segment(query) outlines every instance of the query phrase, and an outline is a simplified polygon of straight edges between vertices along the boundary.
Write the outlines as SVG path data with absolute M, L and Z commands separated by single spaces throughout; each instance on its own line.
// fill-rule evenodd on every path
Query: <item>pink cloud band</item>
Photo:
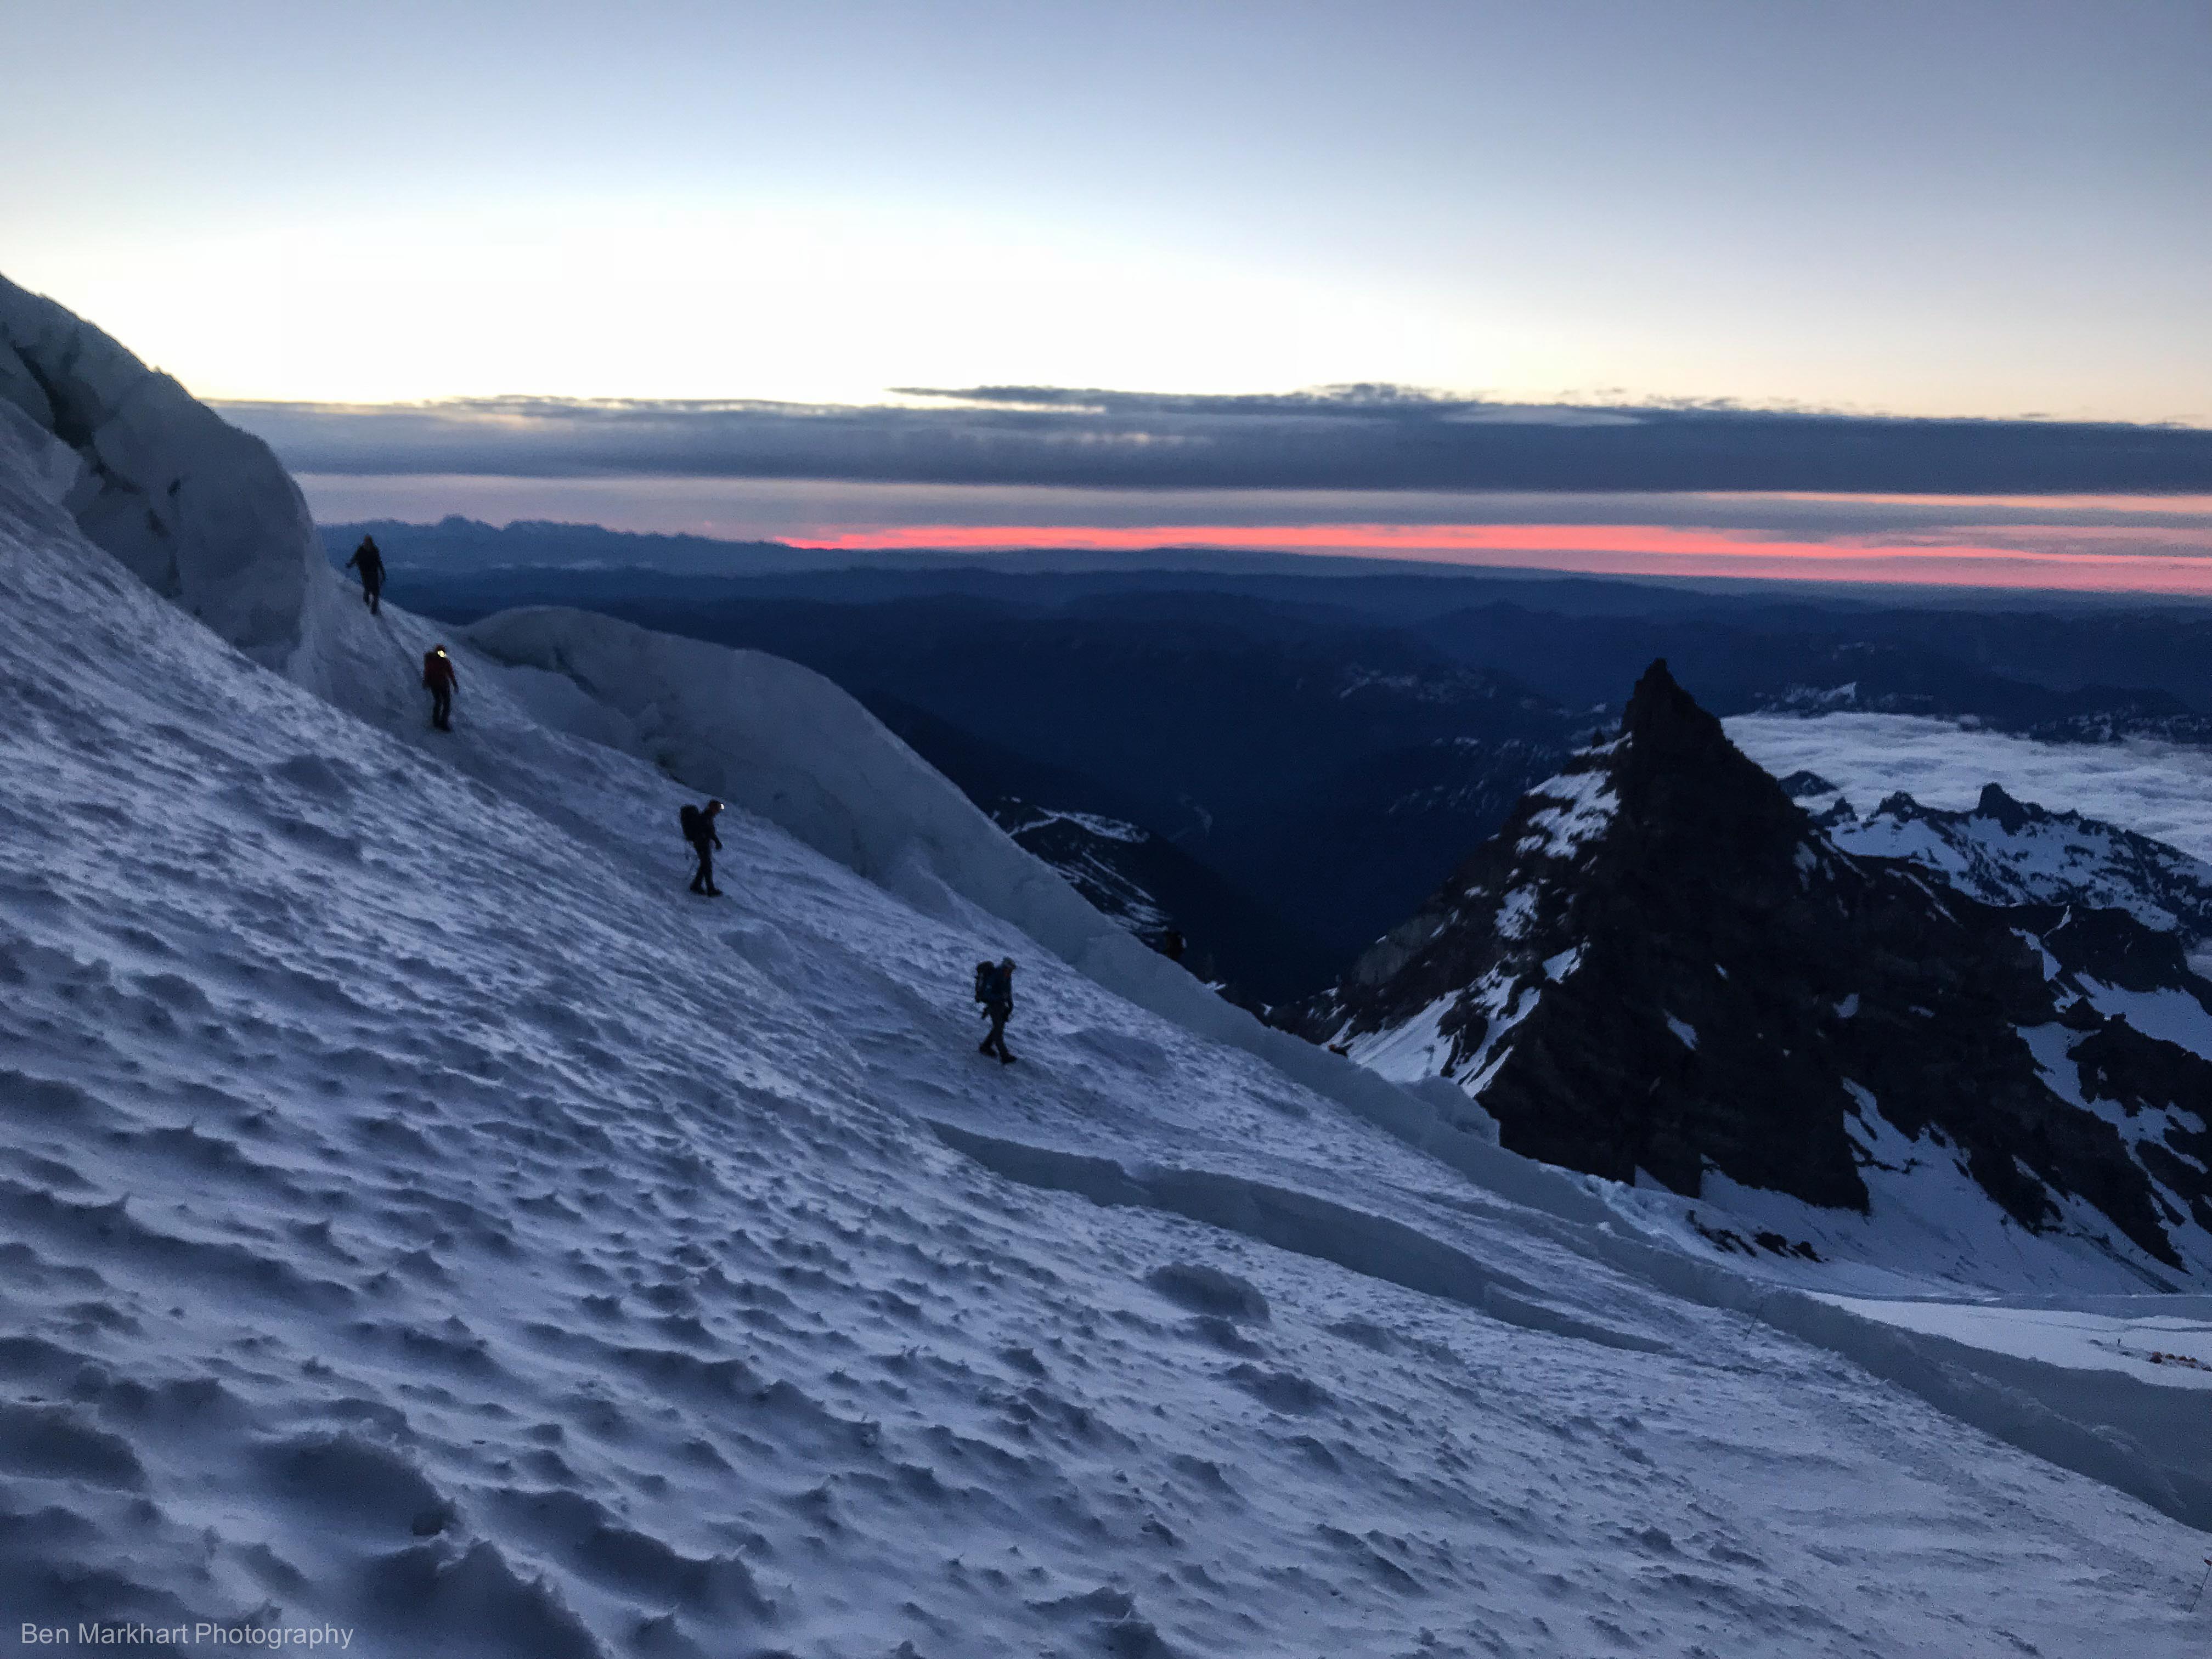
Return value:
M 2212 539 L 2124 527 L 2005 530 L 2007 544 L 1931 538 L 1795 540 L 1751 532 L 1651 526 L 1584 525 L 1332 523 L 1272 525 L 1169 524 L 1135 526 L 917 524 L 890 526 L 826 526 L 783 538 L 793 545 L 830 550 L 985 550 L 1028 549 L 1101 551 L 1178 548 L 1310 552 L 1474 564 L 1526 564 L 1597 574 L 1728 577 L 2132 591 L 2212 596 Z M 2048 548 L 2023 544 L 2046 539 L 2064 544 Z

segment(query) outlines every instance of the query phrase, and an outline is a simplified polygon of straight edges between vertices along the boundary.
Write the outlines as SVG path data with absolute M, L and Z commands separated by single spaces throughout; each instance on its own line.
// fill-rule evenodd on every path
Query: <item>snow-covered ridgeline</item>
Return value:
M 2212 865 L 2157 840 L 2072 812 L 2053 812 L 2013 799 L 1991 782 L 1970 812 L 1926 807 L 1901 792 L 1859 817 L 1841 793 L 1803 798 L 1838 845 L 1855 853 L 1907 860 L 1941 874 L 1948 884 L 1991 903 L 2059 903 L 2124 909 L 2152 929 L 2179 933 L 2190 952 L 2201 957 L 2212 951 Z

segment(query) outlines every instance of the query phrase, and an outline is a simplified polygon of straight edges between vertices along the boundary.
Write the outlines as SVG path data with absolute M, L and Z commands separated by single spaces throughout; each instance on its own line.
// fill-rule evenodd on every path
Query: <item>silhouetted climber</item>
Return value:
M 372 537 L 367 535 L 347 563 L 347 568 L 358 568 L 365 600 L 373 615 L 380 613 L 380 591 L 384 583 L 385 568 L 381 555 Z
M 1177 929 L 1170 928 L 1164 932 L 1161 937 L 1158 947 L 1161 952 L 1171 961 L 1179 963 L 1182 961 L 1187 946 L 1184 937 Z
M 438 645 L 427 653 L 424 660 L 423 685 L 432 692 L 432 725 L 438 729 L 450 732 L 452 700 L 456 684 L 456 676 L 452 660 L 443 645 Z
M 1015 1057 L 1007 1050 L 1004 1038 L 1005 1026 L 1013 1009 L 1012 977 L 1016 964 L 1010 957 L 999 963 L 981 962 L 975 965 L 974 995 L 991 1024 L 986 1037 L 979 1046 L 979 1052 L 994 1055 L 1003 1063 L 1012 1063 Z
M 691 845 L 697 860 L 697 869 L 689 890 L 708 896 L 720 896 L 720 891 L 714 883 L 713 873 L 713 853 L 721 847 L 714 822 L 725 805 L 718 799 L 711 799 L 702 808 L 685 804 L 678 815 L 684 839 Z

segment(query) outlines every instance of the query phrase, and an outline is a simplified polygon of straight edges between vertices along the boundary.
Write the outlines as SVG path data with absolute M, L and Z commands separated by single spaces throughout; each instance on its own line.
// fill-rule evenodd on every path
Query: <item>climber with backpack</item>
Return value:
M 714 884 L 713 873 L 713 854 L 721 847 L 715 827 L 715 819 L 724 809 L 724 804 L 718 799 L 711 799 L 702 808 L 687 803 L 680 809 L 679 820 L 684 836 L 693 850 L 697 861 L 697 869 L 689 890 L 709 897 L 720 896 L 720 890 Z
M 380 614 L 380 592 L 384 582 L 385 568 L 380 552 L 371 536 L 366 536 L 344 568 L 358 569 L 365 601 L 372 615 Z
M 438 730 L 450 732 L 452 700 L 456 684 L 456 676 L 452 659 L 444 646 L 441 643 L 425 655 L 422 684 L 432 694 L 431 725 Z
M 1012 1063 L 1015 1058 L 1006 1048 L 1004 1034 L 1006 1024 L 1013 1009 L 1012 977 L 1016 964 L 1011 957 L 999 963 L 980 962 L 975 966 L 974 1000 L 981 1006 L 983 1015 L 990 1020 L 990 1028 L 978 1051 L 996 1057 L 1003 1063 Z

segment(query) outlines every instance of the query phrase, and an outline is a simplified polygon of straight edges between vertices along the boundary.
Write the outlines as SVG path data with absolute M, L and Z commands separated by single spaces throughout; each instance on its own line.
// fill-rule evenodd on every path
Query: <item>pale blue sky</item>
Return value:
M 209 396 L 371 400 L 476 394 L 869 399 L 891 386 L 1012 383 L 1233 392 L 1380 380 L 1515 397 L 1692 397 L 1918 413 L 2212 422 L 2212 4 L 1921 0 L 1915 3 L 738 5 L 73 3 L 11 8 L 0 32 L 12 69 L 0 112 L 0 272 L 60 299 Z

